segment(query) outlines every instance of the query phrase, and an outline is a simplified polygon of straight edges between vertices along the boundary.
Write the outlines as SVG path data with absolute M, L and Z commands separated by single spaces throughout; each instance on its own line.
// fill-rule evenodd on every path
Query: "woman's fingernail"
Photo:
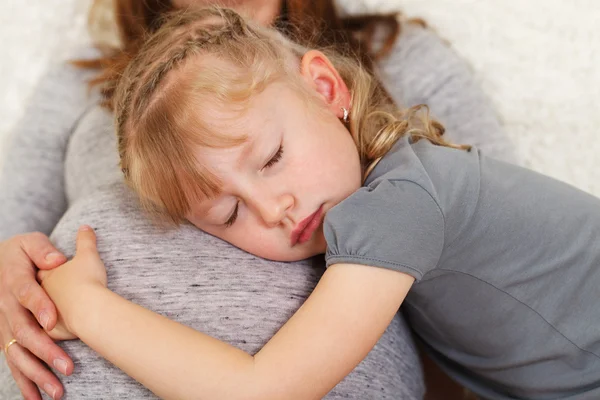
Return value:
M 62 254 L 61 254 L 57 252 L 52 252 L 48 254 L 47 254 L 45 258 L 46 261 L 50 263 L 55 262 L 57 259 L 62 258 Z
M 78 229 L 81 231 L 90 231 L 93 229 L 88 225 L 83 225 Z
M 43 328 L 47 330 L 49 321 L 49 317 L 46 311 L 42 311 L 39 316 L 39 320 Z
M 58 370 L 65 375 L 66 375 L 67 371 L 67 363 L 65 360 L 58 358 L 60 359 L 55 359 L 53 362 L 54 367 Z
M 56 399 L 56 391 L 57 391 L 55 387 L 49 384 L 44 384 L 44 391 L 54 399 Z

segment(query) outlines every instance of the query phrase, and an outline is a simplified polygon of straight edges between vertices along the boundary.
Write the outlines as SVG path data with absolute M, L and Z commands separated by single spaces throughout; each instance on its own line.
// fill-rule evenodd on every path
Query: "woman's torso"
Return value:
M 68 203 L 71 205 L 79 199 L 91 195 L 96 191 L 123 180 L 119 165 L 116 140 L 112 120 L 112 114 L 106 109 L 98 105 L 89 109 L 83 114 L 74 128 L 67 149 L 65 163 L 65 187 Z

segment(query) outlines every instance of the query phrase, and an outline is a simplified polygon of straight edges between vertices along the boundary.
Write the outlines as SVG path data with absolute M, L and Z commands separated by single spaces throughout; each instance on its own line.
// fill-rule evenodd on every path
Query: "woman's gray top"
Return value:
M 119 169 L 111 115 L 97 105 L 98 96 L 89 96 L 84 82 L 94 74 L 61 64 L 41 82 L 12 138 L 0 178 L 0 240 L 32 230 L 49 234 L 56 245 L 69 256 L 73 255 L 77 227 L 85 222 L 97 230 L 100 253 L 107 267 L 109 287 L 117 293 L 145 307 L 253 353 L 259 350 L 305 300 L 323 272 L 323 260 L 317 259 L 294 263 L 275 263 L 256 258 L 190 226 L 165 232 L 151 224 L 140 210 L 135 197 L 124 187 Z M 475 144 L 492 156 L 514 161 L 513 150 L 488 102 L 475 83 L 467 66 L 432 32 L 408 26 L 390 56 L 380 64 L 380 75 L 393 97 L 403 105 L 427 103 L 435 116 L 446 125 L 449 138 L 457 142 Z M 329 394 L 327 398 L 386 399 L 420 399 L 424 391 L 419 361 L 409 332 L 399 313 L 383 337 L 365 360 Z M 152 394 L 77 340 L 61 344 L 75 360 L 75 373 L 70 377 L 60 377 L 65 386 L 67 398 L 151 398 Z

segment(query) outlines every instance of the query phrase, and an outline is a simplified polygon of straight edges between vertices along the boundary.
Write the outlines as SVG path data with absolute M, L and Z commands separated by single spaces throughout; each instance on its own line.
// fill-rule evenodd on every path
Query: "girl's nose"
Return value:
M 289 211 L 294 205 L 294 199 L 292 195 L 288 194 L 284 194 L 273 198 L 264 198 L 257 202 L 256 203 L 256 207 L 265 224 L 269 226 L 275 226 L 280 224 L 286 217 Z

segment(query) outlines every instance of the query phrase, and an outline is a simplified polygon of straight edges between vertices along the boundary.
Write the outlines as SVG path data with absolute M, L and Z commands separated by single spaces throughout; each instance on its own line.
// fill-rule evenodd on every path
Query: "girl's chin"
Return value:
M 293 260 L 288 260 L 291 261 L 298 261 L 307 259 L 316 256 L 324 254 L 326 249 L 324 247 L 322 250 L 318 248 L 314 248 L 310 249 L 301 249 L 304 250 L 296 254 Z
M 322 252 L 316 249 L 303 249 L 299 248 L 298 250 L 293 249 L 283 254 L 270 254 L 262 255 L 261 257 L 269 260 L 283 262 L 294 262 L 304 260 L 319 255 L 326 253 L 324 248 Z
M 286 243 L 278 243 L 271 245 L 264 243 L 261 247 L 249 246 L 245 247 L 237 246 L 249 253 L 267 260 L 283 262 L 291 262 L 303 260 L 319 255 L 325 254 L 327 248 L 325 238 L 317 232 L 315 236 L 305 243 L 292 246 Z

